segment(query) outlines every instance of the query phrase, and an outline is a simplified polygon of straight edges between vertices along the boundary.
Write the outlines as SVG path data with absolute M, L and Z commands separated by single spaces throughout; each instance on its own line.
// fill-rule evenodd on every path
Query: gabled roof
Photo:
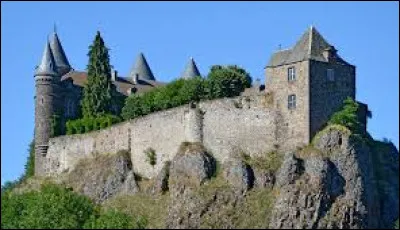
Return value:
M 36 68 L 35 72 L 35 76 L 57 76 L 58 74 L 55 69 L 55 63 L 54 59 L 50 46 L 49 42 L 47 41 L 45 46 L 40 65 Z
M 193 58 L 191 57 L 185 68 L 185 69 L 180 77 L 185 79 L 192 78 L 197 76 L 201 76 L 199 71 Z
M 329 62 L 323 55 L 324 50 L 334 49 L 312 25 L 300 38 L 292 49 L 290 49 L 279 51 L 273 54 L 266 67 L 271 67 L 283 65 L 301 61 L 308 60 L 314 60 L 324 62 Z M 346 62 L 337 55 L 336 61 L 349 64 Z
M 155 81 L 155 78 L 143 54 L 144 53 L 140 53 L 137 58 L 135 63 L 130 72 L 129 77 L 130 79 L 134 79 L 135 75 L 137 74 L 139 79 L 151 80 Z
M 63 49 L 63 48 L 56 32 L 54 32 L 53 36 L 50 43 L 51 48 L 54 58 L 57 69 L 60 73 L 60 75 L 63 75 L 68 72 L 71 68 L 71 67 Z

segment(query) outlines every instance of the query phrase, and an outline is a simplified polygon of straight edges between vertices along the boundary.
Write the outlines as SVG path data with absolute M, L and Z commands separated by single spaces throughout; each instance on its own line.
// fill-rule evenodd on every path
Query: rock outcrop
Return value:
M 98 203 L 101 203 L 108 199 L 117 195 L 126 194 L 133 194 L 139 191 L 133 171 L 133 167 L 128 153 L 123 151 L 114 154 L 104 155 L 99 155 L 92 158 L 81 160 L 77 165 L 65 178 L 65 182 L 74 188 L 74 190 L 88 196 Z

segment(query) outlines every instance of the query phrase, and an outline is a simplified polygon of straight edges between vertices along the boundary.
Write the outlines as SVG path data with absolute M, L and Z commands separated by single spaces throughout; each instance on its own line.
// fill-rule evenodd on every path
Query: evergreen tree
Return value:
M 84 87 L 83 92 L 83 99 L 81 103 L 83 115 L 83 117 L 97 117 L 111 112 L 112 91 L 111 82 L 111 67 L 109 58 L 108 49 L 105 45 L 99 31 L 98 30 L 95 39 L 93 43 L 89 48 L 89 62 L 87 66 L 88 76 L 87 83 Z

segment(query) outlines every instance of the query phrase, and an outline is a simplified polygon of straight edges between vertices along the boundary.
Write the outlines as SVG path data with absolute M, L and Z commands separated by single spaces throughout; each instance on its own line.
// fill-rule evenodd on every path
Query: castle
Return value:
M 151 178 L 162 166 L 163 162 L 171 159 L 179 144 L 184 141 L 197 141 L 202 143 L 223 161 L 233 149 L 238 148 L 251 154 L 258 154 L 264 151 L 276 149 L 289 150 L 309 143 L 314 135 L 325 125 L 331 115 L 341 107 L 343 100 L 347 97 L 355 98 L 355 66 L 348 63 L 339 56 L 335 47 L 329 44 L 314 27 L 309 27 L 293 48 L 279 51 L 273 54 L 265 68 L 266 79 L 265 90 L 260 91 L 256 88 L 251 95 L 245 98 L 227 99 L 199 103 L 196 108 L 179 107 L 116 125 L 108 129 L 85 134 L 50 138 L 52 117 L 57 111 L 61 116 L 61 122 L 78 116 L 83 84 L 87 81 L 87 73 L 74 70 L 70 65 L 56 33 L 46 44 L 41 62 L 35 72 L 36 91 L 35 104 L 35 175 L 42 175 L 62 172 L 71 168 L 79 158 L 88 156 L 94 152 L 98 153 L 113 152 L 124 149 L 130 151 L 137 171 Z M 156 80 L 143 54 L 141 52 L 128 77 L 119 77 L 116 70 L 112 70 L 112 82 L 116 91 L 123 96 L 128 96 L 133 93 L 141 93 L 165 84 Z M 161 162 L 152 169 L 145 166 L 142 152 L 149 148 L 155 149 Z M 182 79 L 201 75 L 192 57 L 181 75 Z M 360 103 L 360 117 L 366 126 L 367 105 Z

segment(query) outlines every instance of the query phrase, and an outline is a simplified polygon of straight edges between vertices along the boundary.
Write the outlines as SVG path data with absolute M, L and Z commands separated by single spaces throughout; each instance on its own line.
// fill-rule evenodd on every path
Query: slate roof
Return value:
M 113 83 L 117 88 L 118 91 L 126 96 L 130 96 L 128 92 L 132 89 L 137 93 L 141 93 L 154 89 L 154 87 L 165 85 L 165 83 L 156 81 L 143 79 L 139 79 L 137 84 L 134 84 L 131 79 L 127 79 L 122 77 L 117 77 L 115 81 Z M 78 71 L 70 71 L 70 72 L 64 75 L 61 79 L 61 81 L 64 81 L 70 79 L 73 81 L 73 84 L 82 87 L 86 84 L 87 80 L 87 74 L 86 72 Z
M 181 78 L 188 79 L 188 78 L 192 78 L 197 76 L 201 76 L 200 72 L 199 71 L 193 58 L 191 57 L 185 68 L 185 69 L 181 75 Z
M 49 42 L 47 41 L 45 46 L 40 65 L 36 68 L 35 72 L 35 76 L 56 76 L 58 75 L 55 69 L 55 63 L 54 59 L 50 46 Z
M 53 36 L 50 43 L 50 46 L 54 57 L 55 63 L 61 75 L 62 75 L 68 72 L 71 68 L 71 67 L 63 49 L 63 48 L 59 39 L 57 33 L 54 32 Z
M 323 51 L 329 49 L 334 49 L 334 47 L 327 42 L 323 37 L 315 28 L 316 27 L 311 26 L 301 37 L 297 42 L 293 48 L 279 51 L 273 54 L 268 63 L 266 67 L 273 67 L 292 63 L 307 60 L 314 60 L 324 62 L 329 62 L 323 55 Z M 340 56 L 336 54 L 336 61 L 341 63 L 348 64 Z
M 130 79 L 134 79 L 134 76 L 137 74 L 140 80 L 141 79 L 147 80 L 151 80 L 155 81 L 155 78 L 143 54 L 144 53 L 140 53 L 137 58 L 135 63 L 130 72 L 129 77 Z

